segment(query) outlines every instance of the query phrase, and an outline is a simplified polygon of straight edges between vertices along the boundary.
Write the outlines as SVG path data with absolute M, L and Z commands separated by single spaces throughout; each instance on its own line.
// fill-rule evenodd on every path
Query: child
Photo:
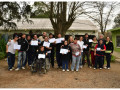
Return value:
M 67 71 L 69 71 L 68 67 L 68 63 L 70 58 L 70 54 L 69 53 L 65 54 L 62 53 L 62 59 L 61 57 L 62 61 L 62 68 L 63 70 L 61 71 L 65 71 L 65 67 Z M 64 41 L 64 45 L 60 48 L 65 49 L 69 50 L 67 51 L 70 52 L 70 46 L 68 46 L 68 42 L 66 41 Z
M 95 64 L 95 65 L 94 69 L 97 69 L 97 65 L 99 62 L 99 66 L 100 70 L 103 68 L 103 64 L 104 56 L 105 52 L 104 54 L 105 49 L 106 51 L 106 47 L 103 43 L 103 41 L 104 40 L 100 39 L 98 44 L 95 46 L 95 50 L 94 55 L 96 55 Z

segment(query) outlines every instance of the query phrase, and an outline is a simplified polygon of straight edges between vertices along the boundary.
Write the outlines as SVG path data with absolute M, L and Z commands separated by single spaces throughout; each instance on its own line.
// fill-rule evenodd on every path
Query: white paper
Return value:
M 45 54 L 38 54 L 38 59 L 42 58 L 45 59 Z
M 47 53 L 51 53 L 51 51 L 47 51 Z
M 59 38 L 54 40 L 57 42 L 55 43 L 61 43 L 61 39 Z
M 38 41 L 31 41 L 31 45 L 36 46 L 38 46 Z
M 55 38 L 53 38 L 49 39 L 50 44 L 51 43 L 54 43 L 55 42 Z
M 68 53 L 68 49 L 60 49 L 60 53 L 67 54 Z
M 89 39 L 89 42 L 93 42 L 93 40 L 91 39 Z
M 88 47 L 86 45 L 82 45 L 84 46 L 82 47 L 86 49 Z
M 64 38 L 60 38 L 61 42 L 62 41 L 66 40 Z
M 102 48 L 97 48 L 97 51 L 100 51 L 101 49 Z
M 20 50 L 21 46 L 22 45 L 14 44 L 14 49 L 16 49 Z
M 48 47 L 50 46 L 50 43 L 49 42 L 45 42 L 44 40 L 43 46 Z
M 77 56 L 81 53 L 78 52 L 76 52 L 75 55 Z

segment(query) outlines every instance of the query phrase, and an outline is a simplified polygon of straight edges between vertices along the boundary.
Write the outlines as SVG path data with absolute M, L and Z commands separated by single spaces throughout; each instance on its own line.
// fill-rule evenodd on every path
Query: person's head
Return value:
M 100 44 L 103 44 L 103 40 L 101 38 L 99 41 Z
M 93 41 L 96 41 L 97 39 L 95 35 L 93 38 Z
M 43 32 L 43 36 L 47 36 L 47 33 L 45 32 Z
M 74 43 L 76 44 L 78 39 L 76 38 L 74 38 Z
M 61 34 L 60 33 L 57 35 L 59 39 L 60 37 L 61 39 Z
M 64 45 L 68 45 L 68 43 L 66 39 L 64 42 Z
M 108 35 L 106 38 L 107 42 L 111 41 L 110 40 L 110 37 Z
M 30 40 L 31 38 L 31 36 L 29 34 L 27 37 L 27 40 Z
M 103 39 L 104 37 L 103 33 L 102 35 L 101 33 L 99 36 L 99 39 Z
M 88 38 L 88 33 L 85 33 L 85 38 Z
M 51 32 L 49 35 L 49 38 L 53 38 L 53 34 Z
M 40 51 L 44 51 L 44 46 L 40 46 Z
M 34 39 L 37 40 L 38 36 L 37 38 L 37 35 L 34 35 Z
M 44 37 L 44 41 L 48 42 L 46 41 L 48 41 L 48 37 L 46 36 Z
M 14 40 L 17 41 L 19 37 L 16 35 L 15 34 Z
M 22 38 L 25 39 L 26 37 L 26 35 L 24 34 L 22 34 Z
M 81 42 L 83 39 L 83 37 L 81 35 L 79 39 L 80 39 Z
M 70 36 L 69 38 L 69 42 L 73 42 L 74 41 L 73 36 Z

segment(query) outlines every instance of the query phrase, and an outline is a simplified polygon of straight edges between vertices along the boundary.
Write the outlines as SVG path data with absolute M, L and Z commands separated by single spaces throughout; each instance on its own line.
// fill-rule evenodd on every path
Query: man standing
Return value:
M 86 47 L 87 48 L 83 48 L 83 67 L 85 63 L 85 56 L 87 56 L 87 59 L 88 67 L 91 68 L 90 64 L 89 53 L 90 55 L 89 50 L 90 45 L 88 35 L 86 32 L 85 37 L 83 40 L 84 44 Z
M 16 44 L 17 45 L 18 44 L 17 39 L 18 41 L 18 36 L 16 34 L 13 40 L 9 40 L 6 46 L 6 50 L 8 61 L 8 70 L 12 71 L 14 67 L 15 59 L 15 52 L 14 45 Z
M 26 35 L 24 33 L 21 38 L 21 39 L 18 40 L 18 44 L 22 46 L 21 47 L 19 51 L 18 52 L 18 65 L 16 71 L 20 70 L 21 66 L 22 66 L 22 70 L 23 69 L 25 69 L 25 65 L 26 57 L 26 52 L 28 49 L 28 43 L 26 39 Z M 22 60 L 22 65 L 21 64 L 21 58 Z
M 39 39 L 41 42 L 45 40 L 44 39 L 47 35 L 47 33 L 45 32 L 43 32 L 43 35 L 39 37 Z

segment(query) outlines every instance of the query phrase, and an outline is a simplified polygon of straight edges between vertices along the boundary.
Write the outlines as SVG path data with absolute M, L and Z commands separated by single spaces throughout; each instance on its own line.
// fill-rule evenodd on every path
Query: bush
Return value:
M 5 58 L 6 54 L 4 52 L 0 52 L 0 60 Z
M 115 56 L 112 55 L 111 58 L 111 62 L 115 62 Z

